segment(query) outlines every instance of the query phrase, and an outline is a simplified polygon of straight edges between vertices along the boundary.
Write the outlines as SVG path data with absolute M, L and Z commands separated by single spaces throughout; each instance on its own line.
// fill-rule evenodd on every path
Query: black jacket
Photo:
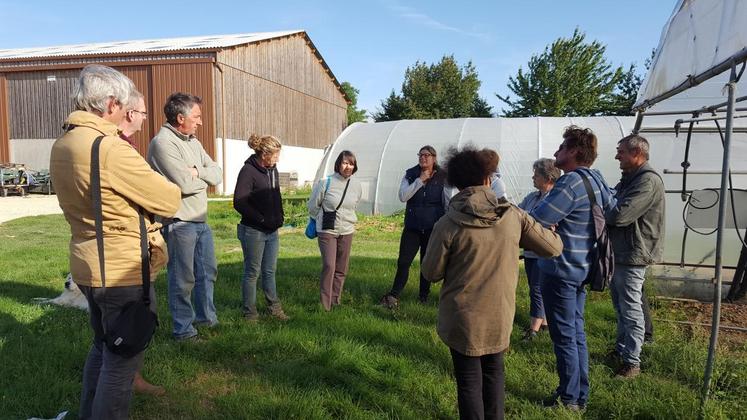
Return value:
M 247 159 L 239 173 L 235 189 L 233 203 L 235 210 L 241 214 L 241 224 L 267 233 L 271 233 L 283 225 L 284 217 L 280 192 L 278 172 L 276 167 L 266 168 L 262 165 L 258 156 L 254 154 Z

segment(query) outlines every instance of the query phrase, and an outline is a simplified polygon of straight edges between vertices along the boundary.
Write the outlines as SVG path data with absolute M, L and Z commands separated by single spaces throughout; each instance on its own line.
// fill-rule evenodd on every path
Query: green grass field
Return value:
M 416 303 L 417 263 L 413 267 L 400 309 L 393 312 L 377 306 L 378 299 L 388 288 L 395 272 L 401 217 L 363 217 L 353 243 L 353 254 L 342 306 L 330 313 L 322 312 L 318 303 L 318 273 L 321 265 L 316 242 L 304 238 L 301 229 L 283 229 L 277 279 L 279 295 L 291 320 L 285 324 L 263 316 L 256 325 L 244 322 L 240 310 L 241 249 L 235 234 L 238 217 L 228 202 L 211 202 L 209 219 L 214 230 L 219 269 L 215 298 L 221 324 L 213 329 L 200 331 L 205 340 L 195 343 L 175 343 L 170 337 L 171 322 L 166 305 L 166 283 L 162 272 L 156 283 L 162 325 L 145 357 L 144 377 L 168 389 L 165 397 L 134 396 L 131 414 L 133 418 L 178 419 L 397 418 L 457 418 L 456 392 L 448 350 L 435 333 L 436 299 L 426 306 Z M 70 419 L 77 414 L 82 368 L 91 340 L 86 313 L 74 309 L 38 306 L 31 299 L 59 295 L 67 269 L 68 226 L 61 215 L 19 219 L 0 226 L 0 418 L 52 417 L 62 410 L 70 410 Z M 587 329 L 591 358 L 591 399 L 583 418 L 689 419 L 697 417 L 708 336 L 701 330 L 684 329 L 666 323 L 657 323 L 656 342 L 644 349 L 643 375 L 629 382 L 612 379 L 613 368 L 604 359 L 614 340 L 615 320 L 608 294 L 593 294 L 587 305 Z M 546 333 L 530 344 L 518 341 L 529 318 L 526 279 L 520 280 L 512 346 L 506 357 L 507 419 L 582 418 L 580 414 L 541 408 L 537 403 L 557 386 L 551 342 Z M 734 339 L 719 349 L 711 398 L 706 407 L 706 418 L 718 419 L 747 418 L 747 345 Z M 673 317 L 663 302 L 656 302 L 656 317 Z

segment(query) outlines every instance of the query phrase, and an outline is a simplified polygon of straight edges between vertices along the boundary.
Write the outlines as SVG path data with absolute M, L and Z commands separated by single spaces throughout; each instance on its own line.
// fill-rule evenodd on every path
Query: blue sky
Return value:
M 607 45 L 607 56 L 613 64 L 626 66 L 635 61 L 641 68 L 644 60 L 657 45 L 663 27 L 674 8 L 676 0 L 596 0 L 430 1 L 379 0 L 357 1 L 203 1 L 181 0 L 173 2 L 130 0 L 115 2 L 10 1 L 0 0 L 0 49 L 141 39 L 303 29 L 307 32 L 339 80 L 348 81 L 360 90 L 359 107 L 373 111 L 393 89 L 399 91 L 406 68 L 418 60 L 430 63 L 437 61 L 445 54 L 453 54 L 460 64 L 472 60 L 482 81 L 481 94 L 496 111 L 502 106 L 495 93 L 508 94 L 507 79 L 556 38 L 570 36 L 576 27 L 587 33 L 587 39 L 595 39 Z

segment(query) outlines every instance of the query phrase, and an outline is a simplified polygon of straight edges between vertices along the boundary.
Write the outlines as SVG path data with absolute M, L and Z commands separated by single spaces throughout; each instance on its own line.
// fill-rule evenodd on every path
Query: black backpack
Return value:
M 605 219 L 604 212 L 600 205 L 596 201 L 596 197 L 593 189 L 587 176 L 579 171 L 578 173 L 581 177 L 589 198 L 591 219 L 594 229 L 595 245 L 591 252 L 592 258 L 590 270 L 588 275 L 583 284 L 589 284 L 590 290 L 600 292 L 605 290 L 608 286 L 612 278 L 614 270 L 614 254 Z

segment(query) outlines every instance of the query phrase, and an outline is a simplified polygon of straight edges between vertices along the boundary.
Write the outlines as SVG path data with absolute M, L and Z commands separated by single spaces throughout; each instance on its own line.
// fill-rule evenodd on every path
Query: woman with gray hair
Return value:
M 547 328 L 541 291 L 541 274 L 536 265 L 538 256 L 530 251 L 524 250 L 524 265 L 529 285 L 530 307 L 530 324 L 523 337 L 522 341 L 531 341 L 541 329 Z M 556 181 L 561 175 L 560 170 L 554 166 L 554 159 L 548 158 L 541 158 L 533 163 L 533 185 L 538 190 L 528 194 L 518 206 L 528 213 L 536 207 L 553 187 Z

